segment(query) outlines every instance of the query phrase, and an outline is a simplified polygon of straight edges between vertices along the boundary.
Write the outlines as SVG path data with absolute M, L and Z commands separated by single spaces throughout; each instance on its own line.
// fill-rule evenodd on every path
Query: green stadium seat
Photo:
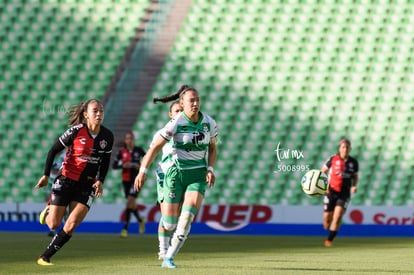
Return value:
M 101 5 L 79 2 L 66 3 L 67 1 L 48 3 L 49 4 L 16 1 L 0 3 L 1 19 L 0 41 L 2 46 L 0 66 L 5 73 L 0 78 L 0 89 L 10 93 L 1 93 L 1 98 L 4 103 L 4 114 L 2 126 L 7 135 L 16 138 L 11 142 L 1 144 L 3 173 L 6 177 L 5 186 L 20 178 L 17 168 L 29 164 L 31 169 L 23 171 L 25 178 L 34 178 L 42 168 L 45 155 L 52 142 L 64 129 L 62 122 L 64 114 L 58 113 L 86 97 L 102 97 L 123 54 L 123 50 L 129 45 L 129 37 L 134 36 L 134 29 L 139 23 L 139 19 L 150 1 L 142 0 L 139 5 L 128 1 L 121 4 L 107 2 Z M 44 201 L 41 193 L 32 193 L 31 186 L 22 186 L 21 191 L 14 190 L 6 195 L 0 185 L 0 202 Z M 34 148 L 34 154 L 26 155 L 27 148 Z M 12 159 L 13 152 L 18 153 L 21 159 Z M 26 133 L 34 143 L 23 138 Z M 77 39 L 82 43 L 72 43 Z M 115 8 L 116 14 L 112 12 Z
M 211 198 L 206 198 L 206 202 L 239 203 L 239 199 L 245 197 L 244 203 L 262 203 L 304 205 L 317 205 L 316 201 L 305 197 L 297 187 L 300 175 L 276 175 L 272 173 L 277 164 L 274 151 L 279 142 L 286 146 L 304 148 L 306 163 L 319 168 L 328 156 L 336 152 L 337 140 L 344 135 L 350 137 L 353 143 L 353 153 L 361 162 L 361 184 L 374 187 L 371 195 L 355 195 L 353 205 L 409 205 L 414 203 L 403 195 L 405 188 L 411 188 L 411 179 L 399 176 L 400 186 L 393 183 L 398 171 L 408 175 L 414 165 L 411 155 L 411 119 L 414 97 L 410 90 L 414 79 L 409 75 L 412 53 L 409 15 L 412 7 L 400 1 L 394 9 L 374 3 L 311 3 L 307 5 L 274 1 L 265 9 L 262 1 L 247 1 L 240 5 L 232 2 L 215 1 L 214 5 L 200 0 L 194 2 L 148 100 L 133 127 L 138 134 L 137 142 L 148 145 L 154 132 L 168 121 L 165 106 L 152 105 L 151 98 L 177 89 L 181 82 L 189 82 L 200 90 L 202 98 L 202 110 L 210 114 L 218 121 L 220 138 L 217 172 L 232 188 L 218 192 L 211 190 Z M 19 138 L 22 134 L 13 123 L 23 117 L 37 118 L 29 109 L 40 110 L 45 102 L 51 106 L 79 101 L 86 96 L 101 97 L 120 61 L 148 1 L 142 1 L 142 6 L 127 0 L 118 3 L 77 1 L 73 2 L 33 3 L 15 1 L 0 4 L 2 11 L 0 37 L 1 44 L 0 67 L 7 73 L 0 77 L 0 89 L 11 93 L 0 97 L 5 102 L 2 129 L 12 131 L 11 136 Z M 43 121 L 27 131 L 29 136 L 53 138 L 62 131 L 61 116 L 49 131 L 47 123 Z M 43 159 L 50 142 L 40 142 L 28 163 L 36 167 L 34 158 Z M 111 191 L 104 200 L 111 203 L 123 198 L 120 193 Z M 12 161 L 5 169 L 12 181 L 16 176 L 10 168 L 21 164 Z M 153 203 L 154 191 L 142 195 L 143 203 Z M 271 191 L 259 193 L 264 183 L 273 187 Z M 11 155 L 2 143 L 3 160 Z M 27 69 L 44 72 L 39 76 L 33 73 L 23 74 Z M 0 195 L 0 202 L 14 197 Z M 378 167 L 385 162 L 391 163 L 383 167 L 378 174 Z M 250 185 L 246 179 L 254 180 L 258 186 Z M 31 144 L 21 144 L 20 152 Z M 359 8 L 366 12 L 358 14 L 354 11 Z M 17 142 L 8 144 L 8 147 L 19 146 Z M 248 195 L 244 196 L 238 189 L 246 190 Z M 58 70 L 65 71 L 66 75 L 56 74 Z M 77 43 L 68 43 L 75 38 L 79 39 Z M 27 89 L 36 92 L 24 94 Z M 25 122 L 20 127 L 29 127 Z

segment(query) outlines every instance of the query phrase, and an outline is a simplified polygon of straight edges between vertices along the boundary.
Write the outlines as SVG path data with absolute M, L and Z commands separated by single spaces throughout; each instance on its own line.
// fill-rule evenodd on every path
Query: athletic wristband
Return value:
M 207 171 L 211 171 L 214 175 L 214 168 L 212 166 L 208 166 Z
M 148 174 L 146 173 L 148 173 L 148 169 L 144 167 L 140 167 L 139 172 L 140 173 Z

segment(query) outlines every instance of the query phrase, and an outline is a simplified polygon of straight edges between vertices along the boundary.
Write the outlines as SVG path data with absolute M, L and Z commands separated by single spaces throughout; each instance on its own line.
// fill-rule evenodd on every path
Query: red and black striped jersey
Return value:
M 113 165 L 113 169 L 118 169 L 122 168 L 122 175 L 122 181 L 126 182 L 130 182 L 134 181 L 135 178 L 138 173 L 138 169 L 136 168 L 123 168 L 122 167 L 123 163 L 125 163 L 129 162 L 132 164 L 136 164 L 139 166 L 141 163 L 141 161 L 146 152 L 140 147 L 134 146 L 135 147 L 131 150 L 127 149 L 129 148 L 124 147 L 119 151 L 115 160 L 114 161 Z
M 337 192 L 349 192 L 351 186 L 353 182 L 354 176 L 359 170 L 359 166 L 358 161 L 354 158 L 350 156 L 346 159 L 342 159 L 339 154 L 335 154 L 328 159 L 324 164 L 329 170 L 329 188 Z
M 92 180 L 97 179 L 103 182 L 107 172 L 111 154 L 114 139 L 113 134 L 109 129 L 101 125 L 99 134 L 94 137 L 90 135 L 87 126 L 83 124 L 79 124 L 68 129 L 59 137 L 58 141 L 67 149 L 61 172 L 65 176 L 75 181 Z

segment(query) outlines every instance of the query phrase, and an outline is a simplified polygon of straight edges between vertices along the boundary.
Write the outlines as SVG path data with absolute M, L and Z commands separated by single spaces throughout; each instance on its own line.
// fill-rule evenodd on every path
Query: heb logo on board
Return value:
M 270 207 L 262 205 L 223 205 L 215 206 L 205 205 L 197 216 L 195 221 L 201 222 L 205 222 L 207 226 L 220 231 L 232 231 L 239 230 L 245 227 L 250 223 L 265 223 L 271 219 L 272 215 L 272 210 Z
M 411 215 L 395 215 L 379 212 L 372 214 L 372 221 L 367 223 L 371 223 L 378 225 L 414 225 L 414 213 Z M 364 222 L 364 215 L 362 211 L 358 210 L 354 210 L 350 212 L 349 217 L 351 221 L 355 224 L 363 224 Z
M 203 222 L 214 229 L 222 231 L 232 231 L 241 229 L 251 223 L 266 223 L 272 218 L 273 212 L 272 208 L 268 206 L 262 205 L 203 205 L 194 220 L 194 222 Z M 147 219 L 149 222 L 158 221 L 159 207 L 155 206 L 147 210 L 145 206 L 139 205 L 139 210 L 142 211 L 148 210 Z
M 272 216 L 272 210 L 270 207 L 262 205 L 217 205 L 219 206 L 204 205 L 195 219 L 195 221 L 202 222 L 212 221 L 216 221 L 222 223 L 232 224 L 243 223 L 266 223 Z

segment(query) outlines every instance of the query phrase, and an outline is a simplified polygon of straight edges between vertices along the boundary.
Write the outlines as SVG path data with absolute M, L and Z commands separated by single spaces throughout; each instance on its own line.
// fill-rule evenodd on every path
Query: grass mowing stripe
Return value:
M 246 236 L 209 236 L 191 235 L 174 261 L 180 267 L 176 270 L 160 269 L 161 262 L 157 259 L 158 243 L 156 235 L 138 235 L 130 234 L 127 239 L 120 239 L 117 235 L 77 233 L 52 259 L 54 266 L 48 267 L 36 266 L 35 259 L 46 247 L 50 239 L 45 233 L 18 233 L 0 232 L 0 274 L 165 274 L 170 273 L 190 274 L 312 274 L 414 274 L 414 263 L 413 259 L 414 239 L 408 238 L 347 238 L 338 236 L 333 247 L 327 248 L 323 247 L 323 237 Z

